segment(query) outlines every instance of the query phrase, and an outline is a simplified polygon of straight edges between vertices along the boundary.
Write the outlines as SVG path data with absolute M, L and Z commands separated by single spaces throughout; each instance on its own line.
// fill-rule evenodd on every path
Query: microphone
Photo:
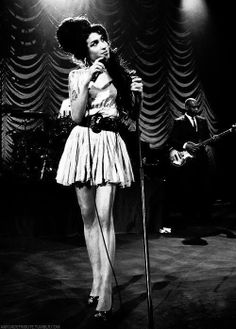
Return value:
M 92 78 L 91 81 L 94 82 L 95 82 L 98 77 L 98 76 L 103 72 L 99 71 L 94 73 Z M 105 67 L 106 65 L 106 58 L 104 57 L 98 60 L 104 65 Z
M 134 107 L 138 114 L 140 113 L 142 105 L 143 97 L 142 93 L 139 91 L 132 91 L 134 96 Z M 132 78 L 133 78 L 137 77 L 136 70 L 132 70 L 129 72 L 130 76 L 130 83 L 132 83 Z M 138 120 L 138 115 L 137 118 Z

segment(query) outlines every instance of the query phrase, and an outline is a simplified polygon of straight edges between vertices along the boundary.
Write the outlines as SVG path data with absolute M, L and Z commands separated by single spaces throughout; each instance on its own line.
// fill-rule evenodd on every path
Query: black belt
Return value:
M 89 127 L 91 128 L 93 132 L 98 133 L 102 130 L 117 132 L 119 131 L 120 127 L 120 121 L 118 117 L 104 117 L 100 114 L 96 114 L 94 115 L 85 117 L 82 122 L 81 125 L 84 126 Z

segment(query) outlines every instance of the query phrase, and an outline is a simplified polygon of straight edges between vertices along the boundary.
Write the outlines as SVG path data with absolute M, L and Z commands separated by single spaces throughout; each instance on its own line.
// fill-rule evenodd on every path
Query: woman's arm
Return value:
M 86 111 L 88 99 L 89 84 L 94 74 L 99 73 L 105 70 L 105 65 L 100 61 L 104 58 L 97 58 L 94 62 L 89 69 L 84 69 L 74 70 L 70 72 L 69 77 L 69 96 L 71 104 L 71 112 L 72 118 L 76 123 L 80 123 L 84 117 Z
M 80 69 L 82 70 L 75 70 L 70 72 L 69 77 L 69 95 L 71 106 L 71 114 L 72 118 L 76 123 L 80 123 L 84 117 L 87 105 L 88 97 L 88 89 L 89 81 L 91 80 L 86 79 L 86 74 L 85 70 Z

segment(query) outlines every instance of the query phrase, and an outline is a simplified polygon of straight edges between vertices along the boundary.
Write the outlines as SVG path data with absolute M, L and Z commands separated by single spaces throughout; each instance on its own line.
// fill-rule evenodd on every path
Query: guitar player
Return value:
M 184 114 L 180 117 L 175 119 L 168 143 L 170 152 L 170 156 L 169 189 L 172 200 L 176 199 L 182 215 L 182 221 L 179 223 L 182 228 L 195 225 L 200 226 L 209 224 L 210 216 L 210 205 L 212 193 L 211 194 L 210 174 L 213 170 L 209 166 L 209 160 L 208 153 L 205 146 L 200 146 L 197 144 L 210 137 L 206 119 L 200 115 L 201 111 L 197 100 L 193 98 L 189 98 L 185 100 Z M 204 241 L 198 236 L 194 239 L 191 237 L 183 241 L 184 244 L 204 244 Z

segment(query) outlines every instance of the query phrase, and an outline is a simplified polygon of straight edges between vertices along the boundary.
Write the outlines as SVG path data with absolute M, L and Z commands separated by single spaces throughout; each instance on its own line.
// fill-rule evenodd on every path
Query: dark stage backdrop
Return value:
M 13 0 L 1 1 L 0 31 L 1 97 L 2 126 L 1 143 L 2 166 L 24 173 L 28 179 L 32 173 L 40 179 L 45 164 L 50 162 L 49 169 L 52 178 L 61 148 L 55 145 L 63 144 L 69 125 L 58 120 L 57 117 L 62 101 L 68 97 L 67 77 L 69 72 L 74 66 L 63 52 L 58 49 L 55 37 L 56 28 L 62 19 L 69 16 L 85 15 L 94 22 L 99 22 L 105 25 L 110 35 L 112 45 L 124 59 L 128 61 L 142 78 L 144 83 L 144 99 L 139 121 L 142 142 L 155 151 L 163 150 L 171 129 L 173 119 L 181 114 L 186 97 L 196 97 L 201 104 L 203 114 L 207 119 L 212 134 L 228 128 L 235 116 L 231 110 L 232 106 L 228 93 L 232 91 L 231 82 L 232 72 L 231 68 L 232 50 L 229 36 L 233 34 L 227 16 L 231 13 L 208 0 L 210 21 L 197 32 L 182 14 L 179 1 L 167 0 L 95 0 L 91 1 Z M 219 147 L 219 176 L 224 189 L 226 187 L 225 181 L 235 181 L 235 175 L 229 151 L 234 144 L 228 138 L 227 143 L 228 147 L 222 142 Z M 31 112 L 22 115 L 22 110 Z

